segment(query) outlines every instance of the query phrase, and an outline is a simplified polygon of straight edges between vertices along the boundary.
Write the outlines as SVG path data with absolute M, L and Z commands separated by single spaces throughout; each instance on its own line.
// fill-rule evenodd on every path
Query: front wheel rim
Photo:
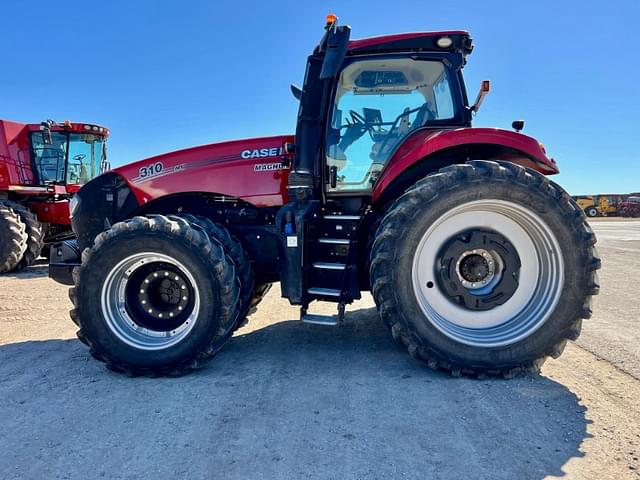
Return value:
M 200 309 L 200 296 L 194 277 L 182 263 L 173 258 L 163 254 L 151 252 L 144 252 L 132 255 L 124 259 L 111 269 L 106 278 L 101 293 L 101 309 L 107 325 L 113 334 L 124 343 L 140 350 L 160 350 L 172 347 L 185 339 L 196 325 Z
M 562 253 L 558 241 L 549 227 L 537 214 L 518 204 L 501 200 L 481 200 L 466 203 L 448 211 L 427 228 L 416 248 L 412 268 L 412 282 L 416 299 L 428 322 L 449 338 L 467 345 L 485 347 L 497 347 L 513 344 L 531 335 L 548 320 L 559 300 L 564 283 L 564 274 Z M 505 303 L 484 311 L 471 310 L 455 303 L 443 291 L 437 280 L 438 272 L 438 253 L 444 245 L 457 235 L 470 229 L 493 230 L 508 239 L 515 249 L 521 261 L 517 274 L 518 284 L 517 289 Z

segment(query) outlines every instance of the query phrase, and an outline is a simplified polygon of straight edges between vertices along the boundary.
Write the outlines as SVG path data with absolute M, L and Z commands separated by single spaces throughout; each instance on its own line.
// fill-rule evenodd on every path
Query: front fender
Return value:
M 126 180 L 118 174 L 113 172 L 109 172 L 99 176 L 84 186 L 75 194 L 71 213 L 71 221 L 73 230 L 76 235 L 80 251 L 91 247 L 96 236 L 103 231 L 109 228 L 115 223 L 129 217 L 140 207 Z

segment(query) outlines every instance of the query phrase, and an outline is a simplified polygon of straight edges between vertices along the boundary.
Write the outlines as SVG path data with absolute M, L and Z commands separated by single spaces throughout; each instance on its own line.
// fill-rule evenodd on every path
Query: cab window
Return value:
M 51 142 L 45 141 L 45 134 L 42 132 L 35 132 L 31 134 L 32 149 L 34 157 L 33 162 L 40 183 L 60 183 L 64 181 L 65 164 L 67 156 L 67 135 L 63 133 L 51 132 L 50 136 Z
M 346 192 L 350 191 L 359 192 L 371 189 L 392 153 L 410 133 L 435 121 L 451 119 L 456 115 L 455 101 L 452 94 L 447 70 L 442 62 L 405 59 L 365 60 L 352 63 L 341 72 L 336 91 L 326 148 L 328 166 L 337 172 L 336 187 L 328 187 L 329 191 Z

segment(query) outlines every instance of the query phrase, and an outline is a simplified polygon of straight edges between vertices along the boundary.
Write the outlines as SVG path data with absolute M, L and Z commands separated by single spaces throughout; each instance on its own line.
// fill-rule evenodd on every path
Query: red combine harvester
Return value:
M 71 200 L 72 224 L 78 240 L 55 247 L 49 274 L 59 282 L 71 284 L 72 319 L 79 327 L 78 338 L 90 347 L 91 354 L 112 369 L 134 375 L 182 374 L 198 367 L 218 352 L 263 296 L 271 283 L 280 281 L 282 296 L 301 308 L 301 321 L 332 326 L 343 320 L 345 306 L 370 289 L 384 324 L 415 358 L 456 375 L 509 375 L 537 370 L 548 355 L 559 357 L 567 341 L 579 336 L 583 319 L 591 316 L 591 296 L 598 292 L 596 241 L 582 210 L 562 188 L 545 177 L 559 170 L 538 141 L 521 133 L 523 122 L 513 122 L 514 131 L 472 127 L 472 120 L 490 87 L 485 81 L 475 102 L 469 103 L 461 72 L 474 45 L 467 31 L 423 32 L 350 40 L 349 26 L 338 26 L 330 15 L 323 38 L 308 59 L 303 87 L 291 87 L 299 103 L 296 134 L 207 145 L 169 153 L 115 169 L 86 184 Z M 315 301 L 334 302 L 338 308 L 335 317 L 312 314 L 309 309 Z
M 68 199 L 83 185 L 108 169 L 105 142 L 109 132 L 106 128 L 91 124 L 65 122 L 61 124 L 49 121 L 38 124 L 24 124 L 0 119 L 0 273 L 19 270 L 29 265 L 36 259 L 47 244 L 60 241 L 73 236 L 69 215 Z
M 640 195 L 634 194 L 628 196 L 626 200 L 617 204 L 617 210 L 619 215 L 625 217 L 633 217 L 635 218 L 640 217 Z

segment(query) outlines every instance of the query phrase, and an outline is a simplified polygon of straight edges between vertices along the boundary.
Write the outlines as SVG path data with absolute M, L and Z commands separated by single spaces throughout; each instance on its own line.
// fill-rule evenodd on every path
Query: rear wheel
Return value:
M 28 238 L 25 225 L 22 221 L 19 214 L 10 206 L 4 203 L 0 203 L 0 273 L 6 273 L 16 268 L 27 249 L 27 242 Z
M 233 266 L 227 262 L 223 246 L 213 241 L 199 228 L 158 215 L 153 217 L 137 217 L 117 224 L 97 237 L 93 247 L 83 253 L 83 263 L 75 276 L 76 284 L 69 294 L 75 306 L 70 315 L 80 327 L 78 337 L 91 348 L 91 354 L 114 370 L 131 374 L 160 375 L 185 373 L 198 367 L 217 353 L 231 335 L 237 316 L 238 291 Z
M 547 356 L 560 356 L 567 339 L 576 339 L 580 332 L 582 319 L 590 317 L 590 297 L 599 290 L 595 273 L 600 264 L 594 249 L 595 237 L 585 221 L 582 211 L 561 188 L 538 173 L 510 163 L 476 161 L 446 168 L 421 180 L 394 203 L 381 222 L 372 251 L 371 272 L 372 291 L 382 317 L 396 338 L 406 345 L 412 355 L 424 360 L 433 368 L 445 369 L 456 375 L 464 373 L 476 375 L 499 374 L 510 376 L 522 371 L 537 370 Z
M 11 202 L 4 202 L 20 216 L 20 219 L 25 226 L 25 231 L 27 235 L 27 247 L 22 257 L 15 270 L 22 270 L 31 265 L 40 257 L 44 244 L 44 230 L 43 226 L 35 215 L 27 208 L 19 203 Z

